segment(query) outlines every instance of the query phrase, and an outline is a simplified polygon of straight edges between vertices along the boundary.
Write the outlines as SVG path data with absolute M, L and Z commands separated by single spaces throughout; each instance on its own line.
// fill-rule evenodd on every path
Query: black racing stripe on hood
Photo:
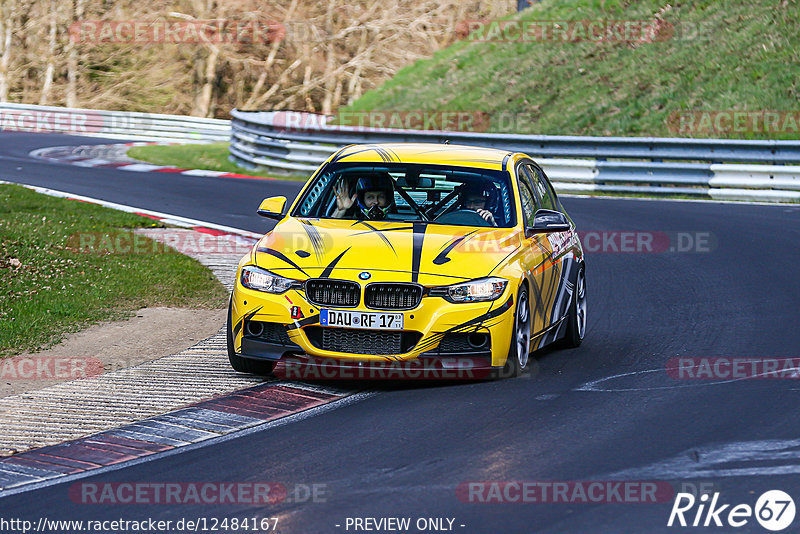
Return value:
M 335 163 L 341 159 L 361 153 L 373 151 L 376 149 L 371 146 L 367 146 L 359 150 L 356 150 L 352 152 L 344 153 L 339 154 L 335 159 L 330 162 Z
M 409 230 L 413 230 L 413 225 L 407 225 L 405 226 L 397 226 L 386 228 L 379 229 L 382 232 L 398 231 Z M 362 224 L 370 228 L 374 228 L 364 220 L 357 220 L 350 226 L 353 227 Z M 353 234 L 358 235 L 365 234 L 371 232 L 364 232 L 357 234 Z
M 413 226 L 409 226 L 405 227 L 394 227 L 382 229 L 378 230 L 381 232 L 404 231 L 413 230 Z M 360 235 L 370 233 L 372 232 L 361 232 L 353 235 Z
M 448 257 L 447 257 L 450 252 L 463 241 L 468 237 L 476 232 L 478 230 L 474 230 L 454 240 L 441 251 L 433 261 L 434 265 L 442 265 L 452 260 Z
M 419 223 L 413 223 L 413 236 L 412 259 L 412 265 L 411 270 L 412 278 L 412 282 L 416 283 L 418 282 L 425 232 L 427 228 L 427 224 L 417 222 Z
M 508 254 L 493 267 L 489 274 L 490 277 L 500 265 L 504 263 L 507 259 L 517 252 L 522 247 L 518 246 L 515 249 Z
M 401 162 L 401 160 L 400 158 L 393 150 L 389 149 L 385 149 L 390 158 L 397 161 L 397 162 Z
M 387 154 L 382 148 L 378 147 L 373 147 L 373 150 L 385 161 L 383 162 L 388 162 L 391 160 L 390 159 Z
M 309 221 L 300 219 L 300 222 L 310 240 L 314 250 L 318 264 L 322 257 L 324 252 L 324 245 L 322 237 L 318 229 Z
M 269 248 L 264 247 L 260 247 L 256 249 L 258 252 L 262 252 L 273 256 L 281 260 L 290 265 L 294 268 L 298 270 L 307 276 L 310 276 L 303 269 L 294 262 L 279 251 Z
M 336 265 L 342 258 L 350 249 L 352 247 L 348 247 L 339 255 L 333 260 L 329 263 L 320 276 L 320 278 L 329 278 Z
M 426 276 L 446 278 L 452 279 L 458 281 L 468 281 L 474 279 L 474 277 L 461 276 L 455 275 L 421 271 L 417 274 L 421 276 Z M 400 269 L 375 269 L 369 268 L 368 270 L 373 273 L 377 272 L 381 272 L 401 274 L 409 274 L 411 271 Z M 350 267 L 344 268 L 344 267 L 339 270 L 355 271 L 360 272 L 366 268 L 360 267 Z M 295 290 L 302 293 L 303 289 L 300 287 Z M 320 266 L 314 269 L 321 269 Z M 273 269 L 279 271 L 283 268 L 279 269 Z
M 384 243 L 392 250 L 395 255 L 398 255 L 395 249 L 387 237 L 384 235 L 382 230 L 376 228 L 368 223 L 363 221 L 358 221 L 362 224 L 371 229 L 367 232 L 360 232 L 352 235 L 361 235 L 373 233 L 377 233 Z
M 400 158 L 395 158 L 396 155 L 392 152 L 385 148 L 381 147 L 375 147 L 375 150 L 380 152 L 387 162 L 392 162 L 396 159 L 399 163 L 399 159 Z

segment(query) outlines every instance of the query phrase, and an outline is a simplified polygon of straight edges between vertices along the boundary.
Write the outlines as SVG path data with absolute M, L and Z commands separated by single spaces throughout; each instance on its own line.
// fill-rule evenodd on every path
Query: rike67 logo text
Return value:
M 791 525 L 795 517 L 796 510 L 793 498 L 781 490 L 771 490 L 762 494 L 757 500 L 754 507 L 743 503 L 733 505 L 720 503 L 720 493 L 704 494 L 697 498 L 689 493 L 678 493 L 672 507 L 667 526 L 695 527 L 724 526 L 737 528 L 746 525 L 755 517 L 756 521 L 764 528 L 771 531 L 782 531 Z

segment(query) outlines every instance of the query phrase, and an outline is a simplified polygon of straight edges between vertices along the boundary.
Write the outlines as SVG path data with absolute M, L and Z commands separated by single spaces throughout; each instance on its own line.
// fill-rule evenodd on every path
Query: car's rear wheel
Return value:
M 501 372 L 501 377 L 520 377 L 527 368 L 530 357 L 531 323 L 530 311 L 527 287 L 521 286 L 517 296 L 517 304 L 514 319 L 514 327 L 507 360 Z
M 577 276 L 575 289 L 568 316 L 566 333 L 561 345 L 565 348 L 575 348 L 580 346 L 585 335 L 587 303 L 586 296 L 585 269 L 581 268 Z
M 275 361 L 257 360 L 242 357 L 235 352 L 232 319 L 232 300 L 229 304 L 227 323 L 227 350 L 230 364 L 235 371 L 260 375 L 267 375 L 271 374 L 275 366 Z

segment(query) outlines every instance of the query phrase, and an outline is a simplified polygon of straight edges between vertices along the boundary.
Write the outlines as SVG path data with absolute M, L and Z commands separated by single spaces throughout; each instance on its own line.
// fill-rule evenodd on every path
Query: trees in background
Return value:
M 152 0 L 0 0 L 0 101 L 36 103 L 74 107 L 144 111 L 224 117 L 233 106 L 244 109 L 294 109 L 330 113 L 388 79 L 401 68 L 458 40 L 458 26 L 462 21 L 506 16 L 516 8 L 514 0 L 188 0 L 165 3 Z M 133 22 L 145 23 L 150 32 L 135 34 Z M 162 33 L 153 35 L 156 25 Z

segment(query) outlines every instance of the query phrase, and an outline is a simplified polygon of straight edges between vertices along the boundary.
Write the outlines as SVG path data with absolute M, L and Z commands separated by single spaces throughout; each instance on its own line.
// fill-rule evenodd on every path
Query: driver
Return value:
M 490 185 L 466 184 L 459 191 L 461 209 L 464 209 L 476 211 L 481 217 L 492 225 L 497 226 L 494 216 L 490 210 L 493 206 L 496 196 L 496 192 L 494 187 Z
M 336 208 L 331 216 L 335 218 L 354 217 L 360 219 L 383 220 L 394 206 L 394 190 L 391 178 L 386 175 L 373 174 L 360 177 L 356 185 L 356 193 L 350 197 L 348 183 L 345 179 L 340 180 L 335 190 Z

